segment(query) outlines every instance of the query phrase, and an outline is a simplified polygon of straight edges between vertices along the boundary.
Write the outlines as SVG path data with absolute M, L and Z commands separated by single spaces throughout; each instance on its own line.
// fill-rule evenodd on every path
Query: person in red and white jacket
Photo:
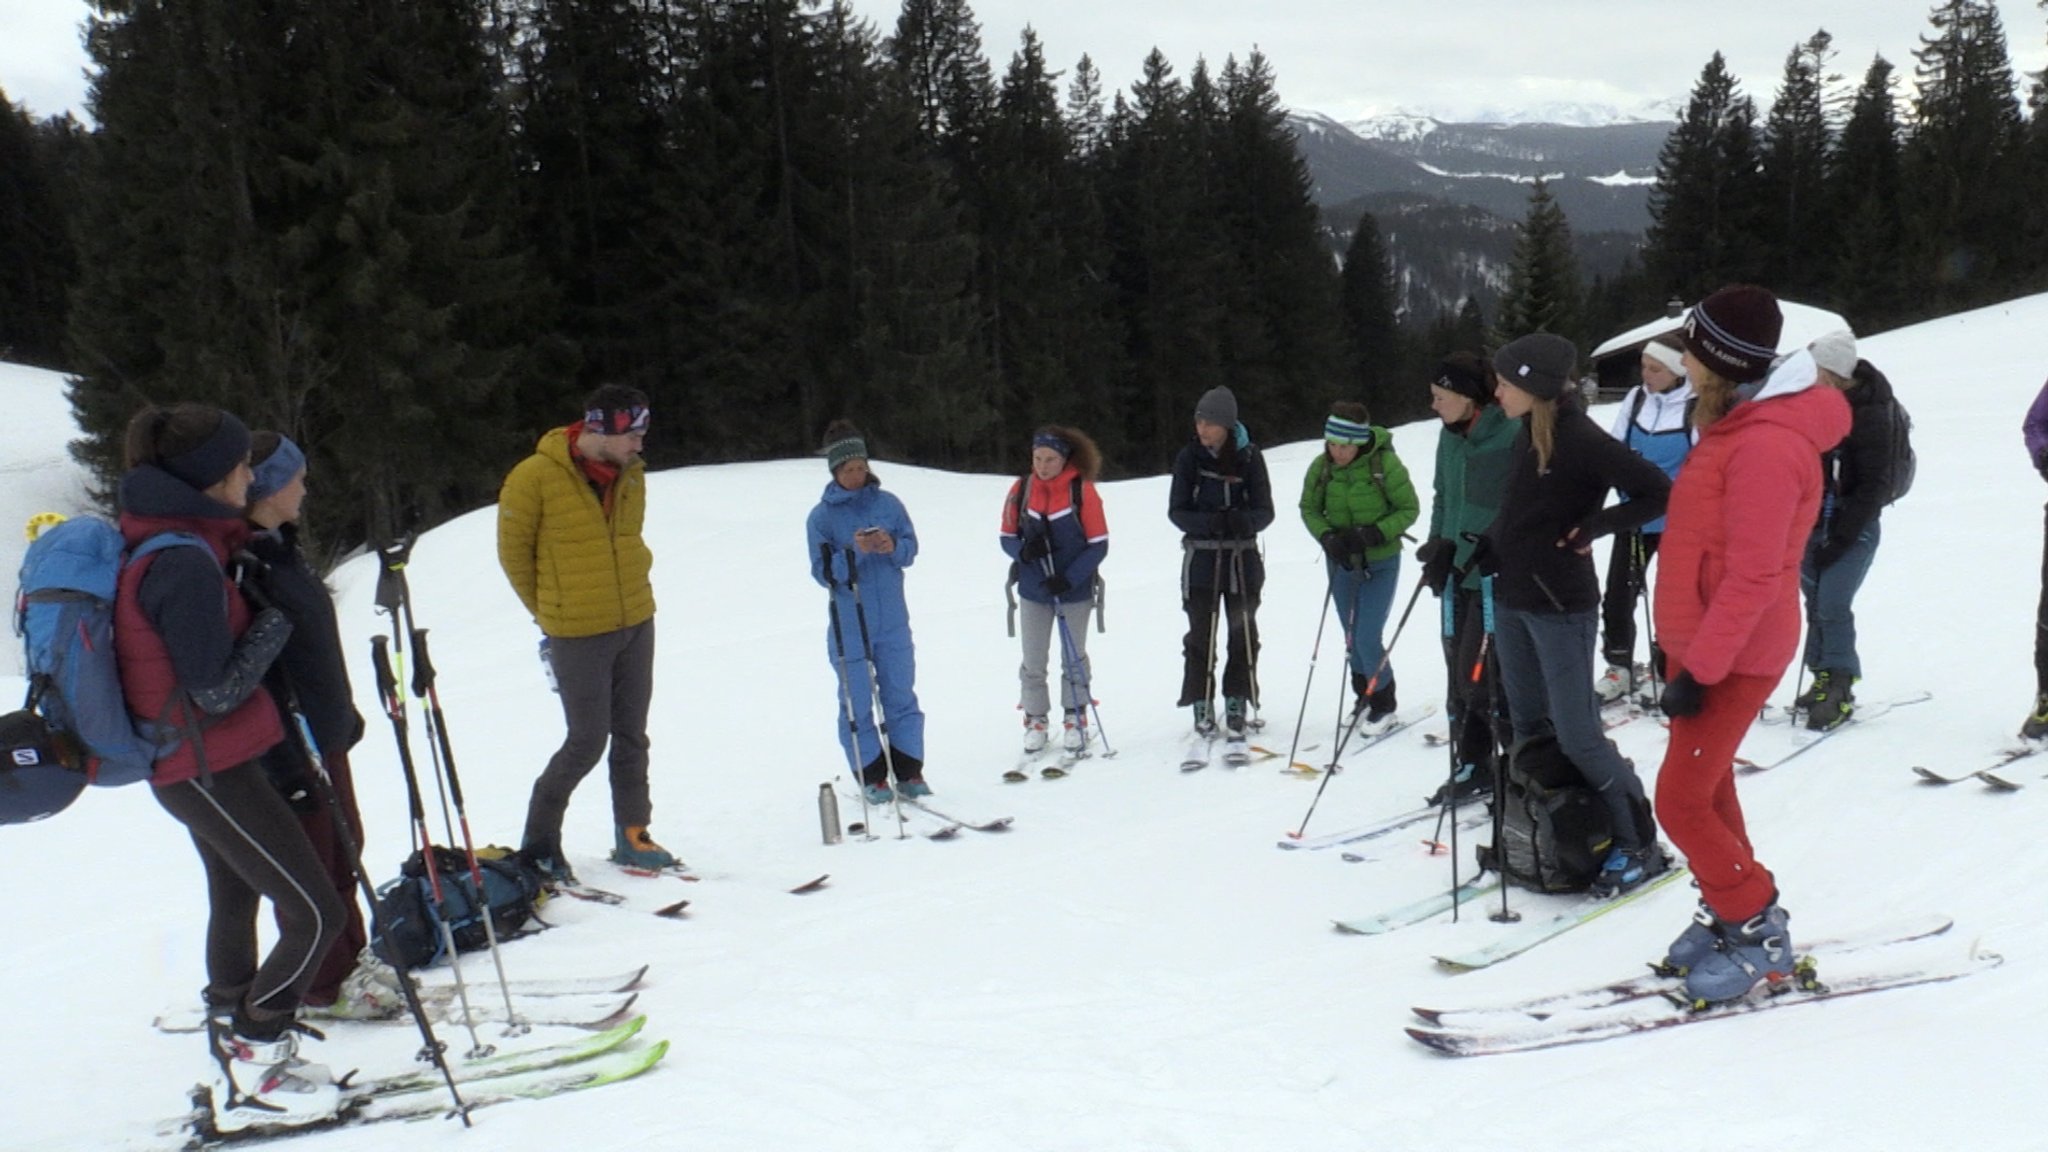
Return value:
M 1703 430 L 1671 492 L 1654 602 L 1657 633 L 1672 675 L 1663 699 L 1671 734 L 1656 788 L 1656 814 L 1669 837 L 1687 856 L 1702 893 L 1702 910 L 1667 952 L 1666 967 L 1685 971 L 1688 995 L 1706 1003 L 1738 998 L 1761 980 L 1789 977 L 1795 954 L 1774 878 L 1754 855 L 1734 785 L 1735 750 L 1794 656 L 1801 629 L 1799 567 L 1824 491 L 1819 459 L 1847 435 L 1852 418 L 1841 392 L 1821 384 L 1813 357 L 1802 349 L 1772 367 L 1783 319 L 1774 296 L 1762 288 L 1740 285 L 1722 289 L 1700 303 L 1687 321 L 1685 369 L 1699 396 L 1694 420 Z
M 1108 550 L 1108 527 L 1095 482 L 1100 466 L 1100 453 L 1093 441 L 1078 429 L 1050 424 L 1033 434 L 1031 471 L 1014 482 L 1003 504 L 1000 543 L 1013 562 L 1013 573 L 1022 602 L 1022 659 L 1020 674 L 1025 753 L 1035 753 L 1047 747 L 1049 722 L 1048 651 L 1057 616 L 1061 621 L 1063 751 L 1071 756 L 1087 749 L 1090 670 L 1086 655 L 1087 626 L 1094 603 L 1098 567 Z

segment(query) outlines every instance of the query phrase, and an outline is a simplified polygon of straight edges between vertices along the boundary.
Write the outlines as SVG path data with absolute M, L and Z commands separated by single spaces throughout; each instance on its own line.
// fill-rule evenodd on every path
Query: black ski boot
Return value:
M 1811 731 L 1829 731 L 1847 721 L 1853 713 L 1855 704 L 1853 690 L 1857 678 L 1846 672 L 1826 670 L 1817 674 L 1814 698 L 1808 707 L 1806 726 Z
M 2033 709 L 2020 730 L 2020 738 L 2027 740 L 2037 740 L 2048 739 L 2048 692 L 2042 692 L 2037 697 Z

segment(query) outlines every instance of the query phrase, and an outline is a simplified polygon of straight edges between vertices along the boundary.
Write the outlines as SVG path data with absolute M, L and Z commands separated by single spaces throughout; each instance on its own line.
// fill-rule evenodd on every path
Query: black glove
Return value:
M 1687 671 L 1682 671 L 1668 682 L 1660 700 L 1660 707 L 1667 717 L 1678 718 L 1695 716 L 1703 710 L 1705 688 Z
M 1850 544 L 1830 535 L 1821 542 L 1814 550 L 1814 564 L 1817 571 L 1824 571 L 1831 567 L 1843 557 L 1849 549 Z
M 1071 590 L 1073 584 L 1061 574 L 1055 573 L 1045 577 L 1043 583 L 1044 588 L 1055 597 L 1062 596 Z
M 2048 448 L 2044 450 L 2035 456 L 2033 463 L 2039 473 L 2043 476 L 2044 480 L 2048 480 Z
M 1385 534 L 1375 525 L 1368 524 L 1351 528 L 1346 532 L 1349 542 L 1349 546 L 1353 551 L 1360 552 L 1383 545 L 1386 541 Z
M 1474 548 L 1467 566 L 1469 570 L 1476 572 L 1483 576 L 1493 576 L 1498 574 L 1501 568 L 1501 558 L 1491 538 L 1482 534 L 1473 537 Z
M 1034 563 L 1048 556 L 1052 549 L 1048 534 L 1039 533 L 1024 537 L 1019 550 L 1018 559 L 1024 563 Z
M 1456 549 L 1449 539 L 1439 537 L 1428 540 L 1416 550 L 1416 558 L 1422 565 L 1423 579 L 1434 595 L 1441 596 L 1447 586 L 1452 569 Z
M 1250 538 L 1253 534 L 1249 520 L 1244 512 L 1233 508 L 1216 513 L 1212 522 L 1215 535 L 1221 538 L 1236 539 Z
M 1327 556 L 1339 565 L 1345 564 L 1348 546 L 1345 532 L 1332 528 L 1321 535 L 1320 543 Z

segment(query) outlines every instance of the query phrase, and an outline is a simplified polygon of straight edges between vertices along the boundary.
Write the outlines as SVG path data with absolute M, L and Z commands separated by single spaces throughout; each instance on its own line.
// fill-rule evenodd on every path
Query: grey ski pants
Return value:
M 619 827 L 644 826 L 651 822 L 647 722 L 651 703 L 655 639 L 653 619 L 633 627 L 589 637 L 552 639 L 551 657 L 567 727 L 566 738 L 533 785 L 522 844 L 558 856 L 561 826 L 574 790 L 609 750 L 609 771 L 614 821 Z
M 1090 667 L 1086 653 L 1088 625 L 1093 606 L 1091 601 L 1058 605 L 1058 617 L 1065 619 L 1074 650 L 1069 652 L 1057 626 L 1054 606 L 1026 599 L 1020 602 L 1022 661 L 1019 671 L 1022 709 L 1027 716 L 1050 716 L 1050 695 L 1048 687 L 1049 650 L 1056 645 L 1061 651 L 1061 698 L 1064 711 L 1084 710 L 1089 702 Z

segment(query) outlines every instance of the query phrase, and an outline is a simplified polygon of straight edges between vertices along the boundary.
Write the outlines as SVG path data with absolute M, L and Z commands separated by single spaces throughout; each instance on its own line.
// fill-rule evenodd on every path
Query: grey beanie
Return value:
M 1853 378 L 1858 361 L 1858 351 L 1853 333 L 1844 329 L 1829 332 L 1817 338 L 1809 345 L 1809 349 L 1818 366 L 1845 380 Z
M 1234 426 L 1238 420 L 1238 405 L 1229 387 L 1219 386 L 1203 394 L 1195 409 L 1195 419 L 1227 427 Z
M 1576 348 L 1567 338 L 1545 332 L 1536 332 L 1513 340 L 1496 352 L 1493 364 L 1495 372 L 1504 379 L 1541 400 L 1557 400 L 1569 382 L 1576 365 Z

